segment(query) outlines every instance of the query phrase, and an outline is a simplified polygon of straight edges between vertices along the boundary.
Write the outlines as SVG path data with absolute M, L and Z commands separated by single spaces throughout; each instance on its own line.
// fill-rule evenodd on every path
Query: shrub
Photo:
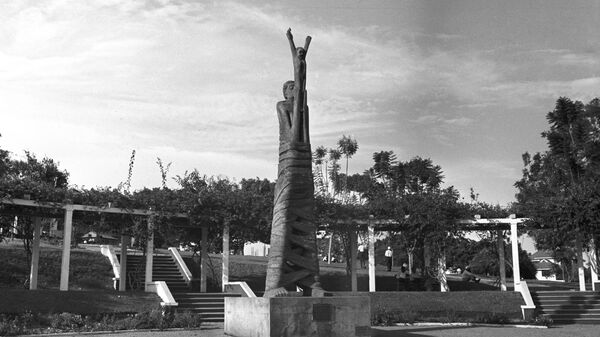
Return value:
M 82 315 L 64 312 L 60 314 L 41 315 L 28 312 L 14 315 L 0 314 L 0 336 L 11 336 L 24 334 L 62 332 L 103 331 L 142 329 L 190 328 L 201 327 L 201 316 L 190 312 L 176 312 L 170 311 L 164 312 L 160 309 L 155 309 L 135 314 L 108 314 Z
M 474 320 L 474 322 L 480 323 L 497 324 L 506 324 L 510 322 L 510 319 L 505 315 L 497 313 L 483 313 L 481 314 L 476 316 Z
M 201 316 L 192 312 L 188 311 L 180 312 L 175 314 L 172 322 L 171 327 L 184 328 L 195 328 L 201 326 Z
M 65 312 L 57 315 L 52 315 L 50 319 L 50 326 L 54 329 L 62 331 L 78 331 L 85 326 L 85 322 L 81 315 L 80 315 Z
M 552 326 L 553 322 L 552 318 L 548 316 L 544 315 L 539 315 L 534 318 L 533 324 L 543 326 L 549 327 Z
M 33 316 L 29 311 L 20 315 L 0 315 L 0 336 L 4 336 L 19 335 L 24 333 L 28 331 L 31 327 L 33 320 Z
M 172 319 L 172 315 L 164 315 L 161 309 L 154 309 L 150 311 L 146 311 L 134 316 L 132 319 L 135 321 L 135 329 L 158 329 L 162 330 L 169 327 Z
M 396 323 L 400 323 L 411 324 L 415 322 L 419 316 L 419 314 L 415 312 L 403 310 L 401 311 L 388 311 L 383 308 L 379 306 L 376 310 L 376 313 L 372 316 L 371 323 L 373 325 L 377 325 L 388 326 L 392 325 Z

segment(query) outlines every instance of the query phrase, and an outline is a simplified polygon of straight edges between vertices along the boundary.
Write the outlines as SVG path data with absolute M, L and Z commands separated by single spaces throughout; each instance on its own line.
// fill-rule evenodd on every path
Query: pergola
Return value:
M 402 224 L 393 220 L 387 220 L 375 219 L 372 217 L 368 219 L 354 219 L 343 221 L 339 221 L 337 225 L 350 234 L 351 250 L 351 290 L 356 293 L 357 289 L 356 257 L 357 255 L 357 232 L 366 230 L 368 239 L 368 261 L 369 291 L 372 292 L 376 291 L 375 282 L 375 231 L 402 231 Z M 528 220 L 527 218 L 518 218 L 512 216 L 507 218 L 481 219 L 468 219 L 456 221 L 460 229 L 465 231 L 486 230 L 495 230 L 499 231 L 507 229 L 511 231 L 511 239 L 513 262 L 514 291 L 520 291 L 520 277 L 517 236 L 517 226 Z M 502 247 L 499 251 L 501 281 L 500 285 L 502 292 L 507 290 L 505 273 L 504 242 L 499 234 L 498 239 L 498 245 Z M 325 227 L 319 229 L 329 229 L 331 228 Z
M 64 223 L 62 257 L 61 266 L 60 291 L 68 291 L 71 243 L 71 239 L 73 228 L 73 212 L 92 212 L 98 214 L 116 214 L 138 216 L 147 218 L 148 237 L 146 245 L 145 288 L 152 280 L 152 259 L 154 248 L 154 218 L 159 215 L 166 216 L 170 218 L 189 220 L 189 216 L 184 213 L 172 213 L 158 212 L 151 209 L 146 210 L 140 209 L 127 209 L 108 206 L 103 207 L 65 203 L 47 202 L 22 199 L 0 199 L 0 203 L 6 206 L 1 212 L 5 214 L 18 215 L 25 215 L 33 217 L 33 231 L 32 254 L 30 278 L 30 290 L 37 289 L 40 250 L 41 218 L 64 218 Z M 126 274 L 126 253 L 122 254 L 120 266 L 120 275 L 124 278 Z M 202 268 L 201 287 L 206 292 L 206 268 Z M 126 252 L 128 235 L 121 235 L 121 250 Z M 206 226 L 202 226 L 202 240 L 206 242 L 207 230 Z M 125 280 L 121 279 L 119 290 L 125 291 Z M 203 244 L 202 251 L 203 257 L 207 255 L 205 244 Z M 202 258 L 203 266 L 206 259 Z
M 477 216 L 473 219 L 464 219 L 456 221 L 460 230 L 467 231 L 498 231 L 497 244 L 499 248 L 500 288 L 503 292 L 507 290 L 505 265 L 504 246 L 504 241 L 500 232 L 504 230 L 510 230 L 510 237 L 512 256 L 513 278 L 514 292 L 521 292 L 521 281 L 519 265 L 518 240 L 518 226 L 523 225 L 529 218 L 517 218 L 514 214 L 506 218 L 496 218 L 482 219 Z M 368 259 L 369 289 L 370 293 L 376 291 L 375 282 L 375 251 L 374 247 L 375 239 L 375 231 L 402 231 L 402 224 L 393 220 L 382 220 L 371 217 L 368 219 L 354 219 L 338 222 L 337 227 L 343 227 L 339 230 L 345 230 L 350 234 L 351 250 L 351 291 L 357 292 L 356 255 L 357 257 L 357 232 L 366 230 L 368 234 Z M 579 286 L 581 292 L 586 290 L 583 265 L 583 252 L 581 241 L 577 242 L 577 254 L 579 277 Z M 595 283 L 598 282 L 598 276 L 593 268 L 591 268 L 592 278 L 592 290 L 595 290 Z M 323 227 L 322 229 L 332 229 L 329 227 Z M 441 287 L 441 291 L 444 291 L 444 287 Z

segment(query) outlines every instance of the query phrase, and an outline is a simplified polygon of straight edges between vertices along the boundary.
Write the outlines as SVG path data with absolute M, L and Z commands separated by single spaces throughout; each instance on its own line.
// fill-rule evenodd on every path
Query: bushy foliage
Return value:
M 185 328 L 197 328 L 201 326 L 201 320 L 200 315 L 189 312 L 166 312 L 159 308 L 135 314 L 107 314 L 83 315 L 66 312 L 57 314 L 33 314 L 29 312 L 21 314 L 5 315 L 0 315 L 0 336 L 8 336 L 36 333 L 83 332 L 124 330 L 137 329 L 152 329 Z
M 594 99 L 586 105 L 579 101 L 575 101 L 561 96 L 556 102 L 555 108 L 547 114 L 549 129 L 542 133 L 548 144 L 548 151 L 531 155 L 527 152 L 523 156 L 524 167 L 522 179 L 514 184 L 518 188 L 517 201 L 517 211 L 527 214 L 537 229 L 530 232 L 535 238 L 539 249 L 559 250 L 563 252 L 573 248 L 575 240 L 582 240 L 584 244 L 591 240 L 600 238 L 600 156 L 600 99 Z

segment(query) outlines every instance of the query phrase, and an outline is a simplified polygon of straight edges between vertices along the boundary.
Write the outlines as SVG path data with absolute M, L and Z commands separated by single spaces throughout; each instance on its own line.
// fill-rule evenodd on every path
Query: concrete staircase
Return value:
M 239 297 L 239 294 L 212 293 L 207 293 L 193 292 L 190 286 L 185 282 L 184 277 L 177 266 L 176 261 L 169 255 L 159 255 L 155 254 L 153 258 L 153 281 L 165 281 L 175 300 L 178 304 L 177 311 L 189 311 L 200 314 L 204 322 L 224 322 L 224 297 Z M 140 255 L 128 255 L 127 260 L 128 282 L 127 289 L 142 289 L 145 275 L 145 258 Z
M 574 291 L 536 291 L 531 293 L 535 304 L 537 313 L 549 316 L 555 323 L 562 324 L 600 324 L 600 293 L 588 291 L 584 292 Z
M 240 297 L 240 294 L 212 293 L 207 293 L 177 292 L 172 294 L 178 303 L 178 310 L 189 311 L 200 314 L 204 322 L 224 322 L 224 297 Z
M 161 255 L 155 254 L 153 257 L 153 268 L 152 281 L 165 281 L 171 292 L 186 291 L 191 291 L 187 283 L 186 283 L 173 258 L 169 255 Z M 144 289 L 145 271 L 145 257 L 140 255 L 127 255 L 127 289 Z M 121 260 L 118 254 L 119 261 Z

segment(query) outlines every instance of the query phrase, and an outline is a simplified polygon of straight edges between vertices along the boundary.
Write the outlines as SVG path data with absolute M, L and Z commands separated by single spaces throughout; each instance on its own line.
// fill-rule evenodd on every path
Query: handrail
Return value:
M 225 283 L 224 290 L 227 293 L 237 293 L 243 296 L 244 297 L 256 297 L 255 293 L 252 290 L 247 284 L 247 283 L 242 281 L 240 282 L 229 282 Z
M 533 313 L 536 307 L 531 295 L 527 284 L 525 280 L 521 280 L 520 285 L 520 292 L 524 300 L 525 304 L 526 305 L 521 305 L 522 313 L 524 321 L 525 320 L 529 320 L 533 315 Z
M 180 271 L 184 276 L 185 281 L 189 284 L 191 282 L 192 278 L 192 274 L 187 266 L 185 262 L 179 253 L 179 251 L 174 247 L 169 247 L 168 250 L 170 251 L 171 255 L 175 260 L 178 267 Z
M 116 281 L 120 279 L 120 264 L 113 247 L 110 245 L 101 245 L 101 253 L 108 258 L 112 266 Z
M 161 306 L 178 306 L 178 303 L 176 302 L 165 281 L 155 281 L 148 283 L 146 288 L 146 292 L 153 292 L 157 294 L 161 298 L 162 302 L 161 301 Z

